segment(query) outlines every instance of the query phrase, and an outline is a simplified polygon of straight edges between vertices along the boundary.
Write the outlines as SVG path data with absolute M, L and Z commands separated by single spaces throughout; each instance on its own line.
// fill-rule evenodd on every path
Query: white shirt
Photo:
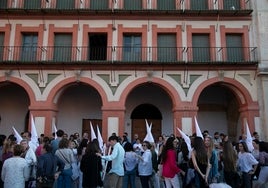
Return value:
M 238 156 L 238 165 L 241 171 L 241 172 L 245 172 L 247 173 L 251 170 L 253 165 L 257 165 L 258 163 L 258 162 L 251 153 L 246 152 L 242 153 L 240 152 Z
M 139 175 L 143 176 L 147 176 L 152 175 L 153 170 L 152 165 L 152 155 L 150 150 L 148 149 L 146 150 L 145 151 L 142 156 L 142 160 L 141 158 L 139 161 L 138 167 Z

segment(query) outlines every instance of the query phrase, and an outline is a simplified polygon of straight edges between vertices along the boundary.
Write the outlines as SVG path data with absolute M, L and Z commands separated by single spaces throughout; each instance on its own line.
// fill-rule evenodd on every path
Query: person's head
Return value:
M 69 146 L 69 140 L 66 138 L 62 138 L 59 143 L 59 149 L 62 149 L 70 147 Z
M 83 139 L 88 139 L 89 136 L 87 132 L 84 132 L 83 135 Z
M 30 140 L 31 138 L 31 132 L 27 131 L 25 131 L 24 133 L 23 131 L 22 138 L 25 139 Z
M 168 150 L 169 149 L 174 149 L 175 148 L 174 145 L 175 144 L 177 143 L 177 139 L 176 141 L 175 137 L 170 137 L 166 140 L 165 145 L 164 147 Z
M 68 134 L 66 133 L 64 133 L 62 137 L 63 138 L 68 139 Z
M 28 149 L 29 145 L 28 140 L 26 139 L 22 139 L 24 140 L 21 140 L 20 144 L 23 148 L 24 152 L 25 151 Z
M 52 147 L 50 144 L 46 143 L 43 147 L 42 153 L 52 153 L 53 148 Z
M 148 149 L 151 149 L 151 145 L 148 141 L 144 141 L 142 144 L 142 146 L 144 151 Z
M 252 139 L 252 144 L 255 150 L 259 150 L 259 144 L 260 144 L 259 140 L 255 139 L 253 141 Z
M 244 152 L 249 152 L 246 142 L 240 142 L 239 145 L 239 151 L 243 153 Z
M 247 139 L 247 135 L 246 134 L 242 134 L 241 139 L 242 140 L 246 141 L 245 140 Z
M 74 139 L 76 140 L 80 138 L 80 137 L 79 133 L 75 132 L 77 133 L 74 133 Z
M 220 138 L 219 132 L 215 132 L 214 135 L 214 139 L 216 139 Z
M 117 136 L 110 136 L 108 140 L 109 140 L 110 143 L 113 147 L 118 141 L 119 143 L 119 140 Z
M 205 138 L 204 136 L 204 143 L 206 148 L 210 148 L 212 150 L 214 147 L 214 142 L 213 142 L 211 137 L 210 136 L 206 136 Z
M 158 138 L 158 142 L 163 142 L 163 140 L 164 140 L 162 135 L 161 134 Z
M 21 155 L 24 151 L 24 149 L 22 145 L 18 144 L 17 144 L 15 145 L 14 146 L 13 151 L 13 155 L 16 156 L 21 156 Z
M 138 134 L 134 134 L 134 140 L 138 139 L 139 138 Z
M 64 133 L 64 131 L 60 129 L 59 130 L 58 129 L 56 133 L 57 137 L 63 137 Z
M 139 138 L 137 138 L 136 141 L 137 144 L 140 144 L 141 142 Z
M 72 149 L 76 148 L 76 144 L 74 140 L 69 140 L 69 148 Z
M 44 138 L 43 136 L 42 143 L 44 144 L 48 144 L 50 141 L 49 137 L 45 136 Z
M 253 136 L 255 139 L 259 139 L 259 135 L 258 132 L 254 131 L 256 132 L 253 132 Z
M 99 152 L 99 148 L 97 144 L 93 142 L 89 142 L 87 145 L 87 147 L 85 153 L 88 155 L 92 154 L 90 155 L 94 154 L 94 155 Z
M 13 154 L 13 149 L 15 144 L 16 146 L 16 142 L 11 141 L 7 139 L 4 141 L 3 147 L 3 151 L 1 152 L 6 153 L 12 152 Z
M 133 151 L 133 147 L 131 143 L 127 142 L 124 146 L 124 148 L 125 152 L 129 152 Z

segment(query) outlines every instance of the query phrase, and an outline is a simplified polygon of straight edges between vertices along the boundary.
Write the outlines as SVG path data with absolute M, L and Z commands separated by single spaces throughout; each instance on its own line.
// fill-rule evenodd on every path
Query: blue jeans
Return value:
M 72 177 L 71 179 L 72 173 L 72 169 L 70 168 L 68 169 L 64 169 L 59 176 L 58 180 L 57 181 L 57 188 L 65 188 L 69 187 L 68 188 L 72 187 Z
M 129 171 L 125 171 L 125 174 L 123 178 L 123 188 L 128 188 L 128 184 L 130 183 L 130 187 L 132 188 L 136 188 L 135 180 L 136 176 L 136 168 L 132 169 L 134 170 Z

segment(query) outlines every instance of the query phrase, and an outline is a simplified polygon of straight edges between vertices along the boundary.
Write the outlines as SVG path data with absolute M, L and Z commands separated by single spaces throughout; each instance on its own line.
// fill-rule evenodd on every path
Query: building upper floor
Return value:
M 166 14 L 199 15 L 204 15 L 211 16 L 216 15 L 239 16 L 249 16 L 252 12 L 251 0 L 0 0 L 0 11 L 10 14 L 24 13 L 25 14 L 41 14 L 45 15 L 57 13 L 64 14 L 95 14 L 97 13 L 102 14 L 107 13 L 120 14 L 130 13 L 135 14 L 135 12 L 142 15 L 155 14 Z
M 249 26 L 240 24 L 235 27 L 228 27 L 228 25 L 210 25 L 207 27 L 197 28 L 192 25 L 187 25 L 179 24 L 172 27 L 157 25 L 157 22 L 150 25 L 142 24 L 131 27 L 126 24 L 104 24 L 103 27 L 93 27 L 93 24 L 71 24 L 68 21 L 69 26 L 59 24 L 62 22 L 56 22 L 53 24 L 41 24 L 33 26 L 18 24 L 13 25 L 7 24 L 0 28 L 0 61 L 3 65 L 7 65 L 16 63 L 27 64 L 37 64 L 41 63 L 48 64 L 63 63 L 80 64 L 113 64 L 117 63 L 132 64 L 191 64 L 218 64 L 234 65 L 238 64 L 243 65 L 256 65 L 258 61 L 257 47 L 253 46 L 250 37 Z

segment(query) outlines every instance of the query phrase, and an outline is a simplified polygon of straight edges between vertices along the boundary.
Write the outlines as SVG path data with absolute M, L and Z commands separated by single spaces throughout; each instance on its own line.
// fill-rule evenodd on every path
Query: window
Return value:
M 20 60 L 22 61 L 26 61 L 31 62 L 36 61 L 37 49 L 38 39 L 38 35 L 34 33 L 35 34 L 23 34 L 22 43 L 22 47 L 21 56 Z
M 7 0 L 0 0 L 0 9 L 7 8 Z
M 41 7 L 41 0 L 25 0 L 24 3 L 24 8 L 27 9 L 40 9 Z
M 53 60 L 59 62 L 67 62 L 71 61 L 72 53 L 72 35 L 70 34 L 55 34 L 54 49 L 54 55 Z
M 56 8 L 59 9 L 73 9 L 75 6 L 75 0 L 57 0 L 56 4 Z
M 101 10 L 108 9 L 108 0 L 90 0 L 90 9 L 97 10 Z
M 141 35 L 137 34 L 125 34 L 123 37 L 123 60 L 126 61 L 141 61 L 142 57 L 141 50 Z
M 208 1 L 206 0 L 191 0 L 190 4 L 191 2 L 191 9 L 194 10 L 207 10 L 208 8 Z
M 227 56 L 227 61 L 234 62 L 239 62 L 244 61 L 244 58 L 242 44 L 242 34 L 227 34 L 226 37 Z
M 163 62 L 173 62 L 177 60 L 177 56 L 176 41 L 176 35 L 174 34 L 158 34 L 157 39 L 157 60 Z
M 88 59 L 91 60 L 106 60 L 107 58 L 107 34 L 95 33 L 91 33 L 93 34 L 89 34 L 89 42 L 88 55 L 89 53 Z
M 124 0 L 124 9 L 129 10 L 141 10 L 142 8 L 142 0 Z
M 240 0 L 225 0 L 223 1 L 224 5 L 224 9 L 227 10 L 239 10 L 240 8 Z
M 193 34 L 192 37 L 192 49 L 193 61 L 196 62 L 206 62 L 210 61 L 210 49 L 209 38 L 209 34 Z
M 0 31 L 0 61 L 2 61 L 3 60 L 4 46 L 3 47 L 4 43 L 4 33 L 1 33 Z
M 160 10 L 175 10 L 176 8 L 176 4 L 175 0 L 157 0 L 157 9 Z

